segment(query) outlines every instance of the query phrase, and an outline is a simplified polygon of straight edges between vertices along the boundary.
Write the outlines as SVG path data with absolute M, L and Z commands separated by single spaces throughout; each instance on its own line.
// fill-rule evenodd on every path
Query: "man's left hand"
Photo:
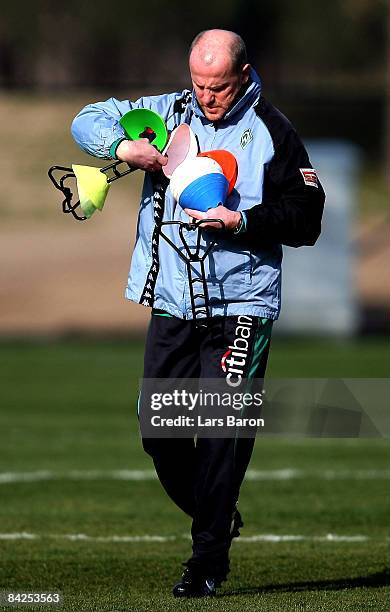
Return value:
M 239 212 L 230 210 L 224 206 L 220 205 L 214 208 L 211 208 L 206 212 L 186 208 L 185 211 L 189 216 L 198 220 L 205 219 L 220 219 L 224 222 L 226 230 L 232 231 L 237 228 L 241 220 L 241 215 Z M 221 229 L 221 224 L 211 222 L 202 224 L 202 228 L 207 229 Z

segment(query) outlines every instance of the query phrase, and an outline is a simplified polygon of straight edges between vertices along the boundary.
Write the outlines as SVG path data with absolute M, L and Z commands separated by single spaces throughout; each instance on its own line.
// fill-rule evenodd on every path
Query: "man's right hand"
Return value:
M 158 171 L 167 163 L 167 157 L 162 156 L 156 148 L 151 145 L 148 139 L 145 138 L 137 140 L 123 140 L 118 146 L 116 150 L 116 155 L 119 160 L 125 161 L 132 166 L 149 172 Z

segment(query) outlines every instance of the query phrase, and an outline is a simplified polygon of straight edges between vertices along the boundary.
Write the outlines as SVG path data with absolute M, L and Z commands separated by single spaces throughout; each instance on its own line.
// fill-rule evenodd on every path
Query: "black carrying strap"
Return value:
M 159 256 L 159 243 L 165 207 L 165 196 L 169 181 L 162 171 L 157 173 L 151 173 L 151 178 L 153 185 L 153 212 L 155 225 L 152 236 L 152 263 L 149 269 L 144 287 L 140 298 L 139 303 L 145 306 L 153 306 L 154 298 L 154 292 L 160 265 Z
M 160 230 L 160 234 L 164 239 L 175 251 L 181 259 L 185 262 L 188 277 L 191 305 L 194 321 L 197 325 L 206 326 L 210 317 L 210 306 L 204 261 L 218 241 L 211 240 L 201 254 L 201 226 L 206 223 L 214 222 L 220 225 L 221 230 L 225 230 L 225 225 L 223 221 L 219 219 L 201 219 L 193 222 L 173 221 L 166 221 L 161 223 Z M 180 239 L 185 250 L 181 250 L 162 230 L 162 227 L 168 225 L 177 225 Z M 184 231 L 197 231 L 197 236 L 195 245 L 189 245 L 184 235 Z M 196 270 L 195 264 L 199 264 L 199 270 Z M 198 290 L 198 283 L 201 285 Z
M 79 221 L 85 221 L 87 217 L 79 214 L 80 200 L 73 202 L 73 194 L 72 190 L 66 183 L 77 178 L 72 168 L 56 165 L 48 169 L 48 176 L 56 188 L 63 194 L 64 198 L 62 202 L 62 209 L 64 213 L 71 213 L 74 218 Z M 111 164 L 99 169 L 102 173 L 106 174 L 108 184 L 118 179 L 135 171 L 136 167 L 132 167 L 126 162 L 118 160 Z M 56 176 L 60 170 L 62 175 Z
M 147 275 L 146 280 L 139 302 L 141 304 L 149 307 L 153 306 L 155 287 L 160 266 L 159 255 L 159 243 L 165 207 L 165 196 L 169 181 L 162 172 L 150 174 L 153 186 L 153 212 L 155 225 L 152 236 L 152 262 Z M 173 108 L 173 114 L 185 114 L 192 99 L 192 92 L 188 91 L 180 98 L 175 101 Z M 192 112 L 190 112 L 188 117 L 185 117 L 183 123 L 190 123 Z

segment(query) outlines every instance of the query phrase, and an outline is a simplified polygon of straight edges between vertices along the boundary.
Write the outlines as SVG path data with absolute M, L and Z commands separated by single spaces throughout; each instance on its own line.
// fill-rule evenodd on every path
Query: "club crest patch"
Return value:
M 243 133 L 240 140 L 240 145 L 243 150 L 253 139 L 253 134 L 250 128 L 247 128 Z
M 303 177 L 304 182 L 306 185 L 318 188 L 318 178 L 316 172 L 316 170 L 312 168 L 300 168 L 300 171 Z

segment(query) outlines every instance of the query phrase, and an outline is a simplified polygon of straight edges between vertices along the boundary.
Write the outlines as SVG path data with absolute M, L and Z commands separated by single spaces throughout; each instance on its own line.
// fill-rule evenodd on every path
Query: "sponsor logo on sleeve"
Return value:
M 304 182 L 306 185 L 318 188 L 318 179 L 317 174 L 315 169 L 311 168 L 301 168 L 299 169 L 303 177 Z

